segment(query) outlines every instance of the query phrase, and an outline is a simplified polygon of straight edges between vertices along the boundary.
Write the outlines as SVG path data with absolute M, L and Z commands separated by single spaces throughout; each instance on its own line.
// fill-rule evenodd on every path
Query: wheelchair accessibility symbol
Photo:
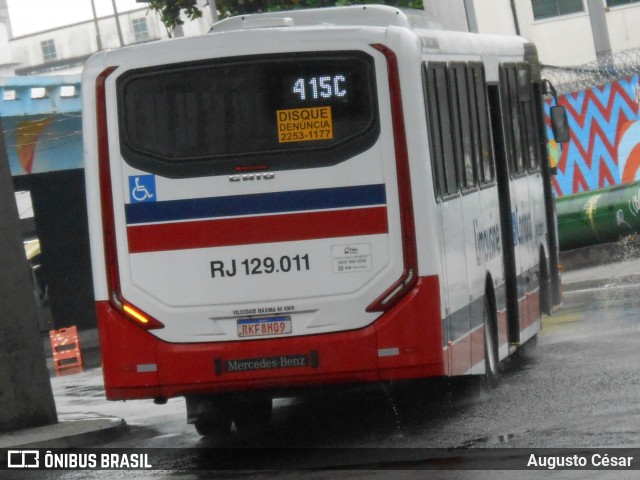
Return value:
M 155 175 L 140 175 L 138 176 L 130 176 L 129 179 L 130 199 L 131 203 L 151 202 L 156 201 L 156 192 Z

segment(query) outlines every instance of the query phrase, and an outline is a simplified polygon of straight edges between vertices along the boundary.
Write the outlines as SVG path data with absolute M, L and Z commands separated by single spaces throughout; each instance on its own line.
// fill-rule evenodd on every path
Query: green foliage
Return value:
M 184 21 L 180 17 L 182 12 L 188 19 L 193 20 L 201 17 L 202 13 L 197 4 L 197 0 L 149 0 L 148 3 L 150 9 L 156 11 L 160 16 L 161 20 L 167 29 L 170 36 L 172 30 L 175 26 L 184 24 Z
M 369 0 L 216 0 L 216 6 L 222 17 L 234 15 L 273 11 L 290 10 L 306 8 L 314 8 L 334 6 L 341 6 L 359 4 L 385 4 L 397 7 L 423 9 L 423 0 L 393 0 L 389 1 Z M 197 0 L 148 0 L 149 8 L 159 13 L 161 19 L 170 35 L 173 28 L 184 23 L 180 17 L 181 13 L 191 20 L 201 17 L 202 13 L 197 4 Z
M 341 6 L 359 4 L 384 4 L 399 7 L 423 9 L 423 0 L 395 0 L 389 1 L 365 0 L 217 0 L 216 3 L 218 10 L 222 16 L 236 15 L 271 11 L 290 10 L 305 8 L 314 8 L 334 6 Z

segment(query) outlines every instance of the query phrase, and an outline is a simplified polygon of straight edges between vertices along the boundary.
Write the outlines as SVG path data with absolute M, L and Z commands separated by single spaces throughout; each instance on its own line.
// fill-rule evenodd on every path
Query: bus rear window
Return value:
M 135 168 L 170 177 L 183 177 L 230 173 L 251 166 L 276 170 L 295 168 L 306 168 L 336 164 L 369 148 L 377 139 L 379 128 L 373 58 L 362 52 L 315 53 L 233 58 L 175 64 L 128 71 L 117 80 L 121 149 L 124 159 Z

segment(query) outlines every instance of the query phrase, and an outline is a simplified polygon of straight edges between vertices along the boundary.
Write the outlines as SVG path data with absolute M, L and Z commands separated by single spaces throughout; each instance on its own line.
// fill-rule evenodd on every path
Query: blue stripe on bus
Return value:
M 188 199 L 142 203 L 125 204 L 126 221 L 128 225 L 159 222 L 164 222 L 210 218 L 280 213 L 381 205 L 386 204 L 386 193 L 384 184 L 343 187 L 256 194 L 227 196 L 221 197 Z

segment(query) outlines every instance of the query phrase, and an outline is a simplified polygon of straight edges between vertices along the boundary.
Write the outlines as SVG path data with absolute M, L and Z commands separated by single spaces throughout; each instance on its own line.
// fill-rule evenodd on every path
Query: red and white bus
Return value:
M 442 31 L 421 13 L 380 6 L 357 6 L 250 15 L 220 21 L 207 36 L 154 43 L 98 53 L 87 62 L 83 76 L 85 161 L 95 295 L 107 398 L 112 400 L 186 398 L 188 421 L 204 434 L 268 422 L 273 398 L 328 385 L 350 385 L 431 377 L 478 374 L 494 382 L 499 362 L 540 331 L 542 310 L 550 311 L 557 253 L 543 120 L 540 72 L 534 46 L 521 38 Z

